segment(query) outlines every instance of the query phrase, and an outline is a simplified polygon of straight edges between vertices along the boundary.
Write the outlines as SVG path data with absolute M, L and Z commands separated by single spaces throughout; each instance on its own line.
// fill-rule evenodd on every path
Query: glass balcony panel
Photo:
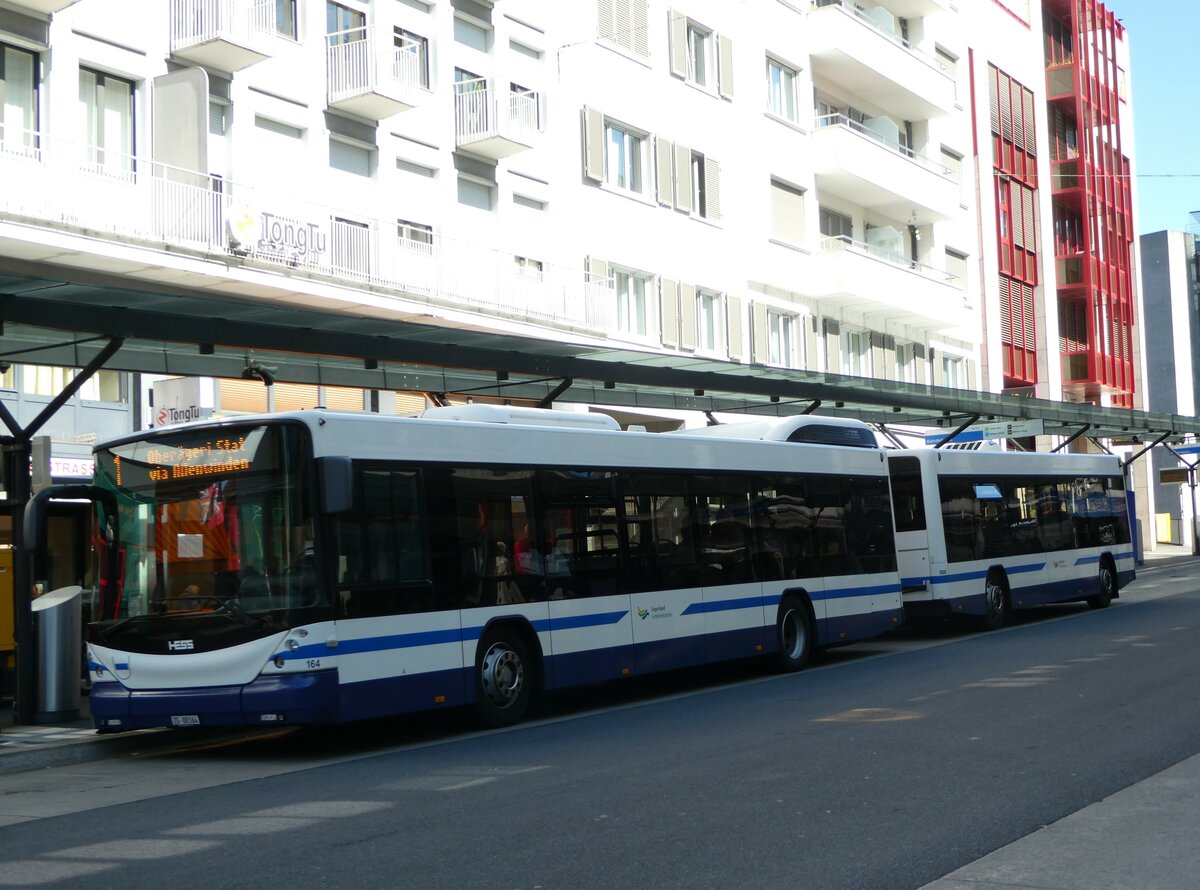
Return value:
M 820 191 L 838 195 L 859 206 L 876 210 L 890 217 L 907 220 L 913 219 L 917 225 L 955 218 L 960 212 L 961 185 L 953 179 L 947 169 L 899 143 L 891 134 L 897 130 L 894 122 L 890 129 L 850 120 L 842 114 L 819 117 L 813 144 L 814 167 Z
M 822 306 L 861 313 L 874 324 L 896 323 L 932 331 L 946 331 L 960 329 L 969 325 L 973 312 L 955 275 L 904 258 L 896 253 L 894 243 L 868 244 L 843 238 L 825 238 L 812 269 L 811 292 L 821 300 Z
M 952 75 L 937 58 L 909 44 L 900 36 L 896 27 L 888 27 L 887 20 L 896 17 L 886 10 L 873 16 L 847 0 L 817 0 L 809 15 L 809 43 L 814 75 L 835 82 L 845 89 L 907 120 L 923 120 L 951 113 L 955 107 L 955 83 Z

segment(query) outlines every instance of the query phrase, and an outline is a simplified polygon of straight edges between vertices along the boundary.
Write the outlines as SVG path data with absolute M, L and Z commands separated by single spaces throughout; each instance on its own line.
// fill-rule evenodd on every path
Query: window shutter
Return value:
M 989 65 L 988 72 L 989 94 L 990 100 L 991 126 L 992 132 L 998 134 L 1000 131 L 1000 120 L 998 86 L 998 71 L 994 66 Z
M 1031 251 L 1036 250 L 1037 236 L 1035 225 L 1035 189 L 1024 187 L 1022 191 L 1022 211 L 1025 240 L 1025 247 Z
M 1036 142 L 1036 133 L 1034 97 L 1032 91 L 1022 87 L 1023 112 L 1025 119 L 1025 139 L 1024 150 L 1034 157 L 1037 153 Z
M 612 40 L 614 35 L 614 11 L 613 0 L 598 0 L 597 11 L 597 36 L 604 39 Z
M 695 350 L 696 346 L 697 321 L 696 316 L 697 290 L 695 285 L 685 283 L 680 285 L 679 316 L 680 340 L 680 347 L 684 349 Z
M 717 41 L 719 54 L 718 67 L 718 91 L 721 96 L 729 99 L 733 99 L 733 63 L 732 42 L 730 38 L 720 34 Z
M 660 204 L 669 206 L 673 204 L 673 144 L 669 141 L 656 136 L 655 141 L 657 192 L 657 198 Z
M 825 336 L 826 372 L 837 374 L 841 372 L 840 325 L 834 320 L 826 319 L 824 323 Z
M 759 364 L 766 364 L 769 360 L 769 327 L 768 310 L 765 305 L 755 302 L 752 308 L 752 361 Z
M 607 261 L 593 257 L 587 257 L 587 268 L 589 275 L 590 283 L 599 283 L 606 282 L 610 277 L 609 266 Z
M 691 149 L 676 143 L 674 147 L 674 159 L 675 205 L 676 209 L 691 213 L 692 208 Z
M 945 384 L 942 356 L 931 349 L 930 353 L 933 371 L 933 382 L 935 386 L 944 386 Z
M 636 3 L 636 0 L 613 0 L 613 25 L 611 35 L 612 41 L 619 46 L 632 49 L 631 7 L 631 2 Z
M 1036 352 L 1036 329 L 1033 286 L 1026 284 L 1020 284 L 1021 290 L 1022 311 L 1025 319 L 1023 344 L 1024 348 L 1032 352 Z
M 809 370 L 817 370 L 817 316 L 810 316 L 803 322 L 804 338 L 804 367 Z
M 687 78 L 688 69 L 687 18 L 673 9 L 668 9 L 669 53 L 669 65 L 671 74 L 681 78 Z
M 628 40 L 628 44 L 635 53 L 644 57 L 649 57 L 647 0 L 625 0 L 631 4 L 630 18 L 631 33 Z
M 719 165 L 716 160 L 706 155 L 704 159 L 705 194 L 706 200 L 705 213 L 706 219 L 713 221 L 719 221 L 721 217 L 719 178 Z
M 370 177 L 370 149 L 331 139 L 329 143 L 329 163 L 332 168 L 353 174 L 366 177 Z
M 975 376 L 976 376 L 975 362 L 971 360 L 967 359 L 964 363 L 966 374 L 966 386 L 968 390 L 976 390 Z
M 928 375 L 927 371 L 928 367 L 928 363 L 925 359 L 923 349 L 919 354 L 914 347 L 915 365 L 915 383 L 922 385 L 927 384 Z
M 726 298 L 727 316 L 728 350 L 730 359 L 740 361 L 744 356 L 742 302 L 740 298 L 730 296 Z
M 585 176 L 597 182 L 604 180 L 604 122 L 603 115 L 596 109 L 584 106 Z
M 679 346 L 679 309 L 678 282 L 663 277 L 660 281 L 660 296 L 661 340 L 664 346 L 675 347 Z
M 886 362 L 886 357 L 884 347 L 884 338 L 882 332 L 870 331 L 871 360 L 870 375 L 876 378 L 885 379 L 890 379 Z

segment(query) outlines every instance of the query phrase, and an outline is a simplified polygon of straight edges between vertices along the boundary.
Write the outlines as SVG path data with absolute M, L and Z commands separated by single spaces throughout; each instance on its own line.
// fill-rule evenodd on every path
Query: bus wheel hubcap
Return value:
M 490 648 L 484 657 L 481 667 L 481 676 L 483 689 L 489 700 L 498 707 L 506 707 L 512 704 L 519 696 L 523 685 L 524 669 L 520 659 L 514 651 L 501 644 L 496 644 Z
M 1000 585 L 994 582 L 989 582 L 987 586 L 987 600 L 989 612 L 998 615 L 1002 613 L 1004 609 L 1003 591 Z

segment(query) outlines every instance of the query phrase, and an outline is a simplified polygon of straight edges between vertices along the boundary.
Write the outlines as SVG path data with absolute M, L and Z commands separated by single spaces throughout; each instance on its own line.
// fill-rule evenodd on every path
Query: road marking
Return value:
M 1030 688 L 1050 682 L 1050 678 L 1040 677 L 996 677 L 970 683 L 963 684 L 963 688 Z
M 883 708 L 858 708 L 845 711 L 832 715 L 815 719 L 814 722 L 842 723 L 872 723 L 905 721 L 923 718 L 926 714 L 916 711 L 911 711 Z

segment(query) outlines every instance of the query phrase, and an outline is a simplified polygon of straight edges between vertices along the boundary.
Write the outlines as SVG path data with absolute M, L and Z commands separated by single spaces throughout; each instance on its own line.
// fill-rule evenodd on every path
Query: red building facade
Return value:
M 1133 338 L 1134 301 L 1132 259 L 1133 226 L 1129 160 L 1122 149 L 1121 120 L 1124 73 L 1118 62 L 1117 42 L 1123 37 L 1123 25 L 1097 0 L 1045 0 L 1043 8 L 1053 206 L 1053 230 L 1058 292 L 1059 348 L 1061 355 L 1064 395 L 1099 403 L 1106 397 L 1113 406 L 1132 406 L 1134 389 Z

